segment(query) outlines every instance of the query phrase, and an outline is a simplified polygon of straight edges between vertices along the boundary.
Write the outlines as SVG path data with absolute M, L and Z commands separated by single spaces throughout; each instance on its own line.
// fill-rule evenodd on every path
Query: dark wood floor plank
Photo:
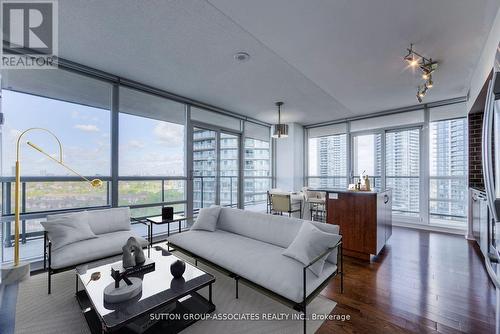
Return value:
M 339 303 L 331 314 L 350 315 L 350 321 L 326 321 L 317 333 L 493 333 L 495 317 L 495 290 L 487 275 L 477 244 L 465 240 L 462 236 L 402 228 L 394 228 L 392 237 L 382 252 L 369 263 L 361 260 L 345 257 L 344 262 L 345 279 L 344 284 L 344 294 L 339 293 L 339 279 L 334 279 L 321 294 Z

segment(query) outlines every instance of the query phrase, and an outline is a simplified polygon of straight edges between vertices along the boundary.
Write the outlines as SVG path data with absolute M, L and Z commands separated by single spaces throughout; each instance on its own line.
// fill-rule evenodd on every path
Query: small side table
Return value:
M 173 223 L 178 222 L 178 232 L 181 233 L 181 222 L 188 220 L 193 218 L 191 217 L 187 217 L 183 215 L 175 214 L 174 214 L 172 219 L 169 219 L 165 220 L 160 216 L 147 217 L 146 220 L 149 224 L 148 233 L 148 237 L 150 245 L 151 247 L 153 243 L 153 226 L 156 225 L 160 225 L 167 224 L 167 236 L 170 236 L 170 224 Z

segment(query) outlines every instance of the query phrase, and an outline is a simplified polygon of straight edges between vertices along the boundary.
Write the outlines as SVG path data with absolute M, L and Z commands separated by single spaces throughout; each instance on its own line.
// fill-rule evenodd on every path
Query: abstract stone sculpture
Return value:
M 123 252 L 122 260 L 124 269 L 125 268 L 135 267 L 137 265 L 141 265 L 146 261 L 142 248 L 139 243 L 134 237 L 130 237 L 127 242 L 122 248 Z

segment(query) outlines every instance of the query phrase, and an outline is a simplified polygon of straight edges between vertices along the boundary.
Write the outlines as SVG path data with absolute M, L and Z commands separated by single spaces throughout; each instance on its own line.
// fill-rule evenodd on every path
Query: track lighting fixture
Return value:
M 425 96 L 428 89 L 433 87 L 432 73 L 437 69 L 438 63 L 430 58 L 429 59 L 425 57 L 413 50 L 413 44 L 410 44 L 410 47 L 407 49 L 408 53 L 404 58 L 404 59 L 410 66 L 415 67 L 418 65 L 422 72 L 422 79 L 425 80 L 425 84 L 422 86 L 418 85 L 417 96 L 417 100 L 421 103 L 424 96 Z

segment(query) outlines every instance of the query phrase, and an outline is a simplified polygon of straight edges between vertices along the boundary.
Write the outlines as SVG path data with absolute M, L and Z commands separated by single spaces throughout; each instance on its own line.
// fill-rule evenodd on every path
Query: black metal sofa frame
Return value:
M 240 280 L 247 285 L 280 302 L 304 314 L 303 321 L 303 332 L 306 333 L 306 307 L 326 286 L 333 277 L 340 276 L 341 285 L 340 288 L 342 294 L 344 289 L 343 284 L 343 254 L 342 241 L 339 241 L 336 245 L 327 249 L 324 253 L 320 255 L 303 268 L 303 300 L 299 303 L 293 301 L 238 275 L 229 270 L 218 265 L 202 257 L 174 244 L 175 243 L 168 242 L 166 250 L 171 251 L 170 247 L 187 255 L 195 260 L 195 265 L 197 265 L 198 260 L 207 265 L 214 268 L 232 278 L 235 279 L 236 298 L 238 298 L 238 284 Z M 320 286 L 307 296 L 306 293 L 306 273 L 308 268 L 335 249 L 338 248 L 337 257 L 337 270 L 325 279 Z M 340 262 L 340 271 L 338 265 Z

